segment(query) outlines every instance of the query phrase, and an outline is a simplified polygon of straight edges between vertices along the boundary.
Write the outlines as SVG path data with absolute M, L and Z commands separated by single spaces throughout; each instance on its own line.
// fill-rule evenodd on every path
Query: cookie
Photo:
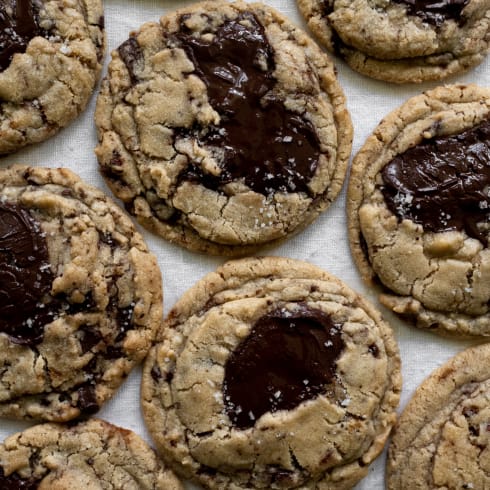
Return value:
M 369 465 L 381 451 L 395 419 L 401 384 L 398 350 L 390 328 L 371 305 L 333 276 L 308 263 L 277 257 L 232 260 L 205 277 L 184 294 L 170 312 L 160 336 L 145 362 L 142 383 L 142 403 L 144 419 L 162 457 L 180 476 L 198 482 L 206 488 L 233 489 L 265 488 L 348 489 L 367 474 Z
M 484 490 L 490 487 L 490 344 L 484 344 L 461 352 L 431 374 L 416 391 L 400 418 L 390 445 L 387 463 L 387 490 L 440 489 L 463 489 Z
M 101 0 L 2 0 L 0 7 L 0 155 L 13 152 L 24 146 L 45 140 L 70 123 L 86 106 L 100 74 L 105 46 L 103 6 Z
M 215 1 L 189 6 L 161 18 L 159 23 L 146 23 L 115 51 L 97 102 L 96 120 L 100 142 L 96 150 L 102 174 L 110 187 L 142 225 L 165 238 L 194 251 L 217 255 L 245 255 L 265 244 L 275 243 L 300 230 L 313 221 L 335 198 L 341 189 L 351 148 L 352 129 L 343 94 L 336 78 L 333 64 L 307 36 L 276 11 L 264 5 Z
M 98 419 L 93 419 L 74 425 L 67 425 L 48 423 L 35 426 L 9 437 L 0 446 L 0 488 L 5 489 L 74 490 L 104 488 L 127 490 L 183 490 L 183 486 L 169 470 L 165 469 L 149 446 L 135 433 Z
M 354 259 L 365 281 L 372 286 L 381 285 L 380 301 L 388 308 L 421 328 L 456 336 L 490 336 L 490 252 L 489 248 L 490 218 L 490 90 L 472 85 L 454 85 L 435 89 L 410 99 L 382 121 L 354 158 L 347 199 L 350 244 Z
M 93 413 L 113 394 L 133 367 L 144 358 L 162 320 L 162 297 L 161 278 L 156 258 L 151 254 L 129 218 L 100 191 L 84 183 L 69 170 L 15 166 L 0 171 L 0 416 L 18 418 L 63 421 Z
M 345 60 L 351 68 L 369 77 L 396 83 L 410 82 L 415 83 L 431 80 L 439 80 L 464 71 L 480 63 L 487 54 L 490 40 L 490 4 L 485 0 L 422 0 L 354 0 L 297 0 L 297 4 L 309 27 L 324 46 Z

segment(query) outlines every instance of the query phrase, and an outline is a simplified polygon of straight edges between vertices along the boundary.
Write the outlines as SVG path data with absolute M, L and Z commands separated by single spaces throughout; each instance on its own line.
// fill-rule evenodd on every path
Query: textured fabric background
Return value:
M 399 344 L 402 358 L 403 388 L 401 408 L 405 405 L 416 387 L 431 371 L 457 352 L 468 346 L 472 342 L 447 340 L 409 327 L 401 322 L 380 305 L 373 294 L 363 285 L 350 257 L 347 239 L 345 211 L 345 185 L 343 192 L 334 204 L 303 233 L 267 253 L 309 261 L 336 275 L 354 289 L 365 295 L 378 306 L 392 326 Z M 70 126 L 48 141 L 0 159 L 1 167 L 17 162 L 49 167 L 69 167 L 90 183 L 110 194 L 99 173 L 93 149 L 96 145 L 96 134 L 93 121 L 95 101 L 94 96 L 86 111 Z M 359 150 L 366 138 L 385 115 L 410 97 L 438 84 L 434 83 L 397 86 L 368 79 L 352 71 L 340 60 L 336 60 L 339 80 L 345 92 L 354 127 L 353 155 Z M 185 251 L 142 230 L 150 248 L 158 257 L 164 284 L 164 305 L 166 313 L 183 292 L 197 280 L 223 262 L 222 258 L 210 258 Z M 147 21 L 155 21 L 164 13 L 192 2 L 163 0 L 105 0 L 105 12 L 108 53 L 128 38 L 128 33 Z M 137 432 L 151 442 L 142 420 L 139 403 L 140 370 L 135 370 L 113 399 L 98 413 L 99 417 Z M 367 478 L 356 486 L 356 490 L 375 490 L 384 488 L 384 453 L 371 467 Z M 446 83 L 477 83 L 483 86 L 490 85 L 490 59 L 463 76 L 450 78 Z M 293 0 L 266 0 L 268 4 L 276 8 L 297 24 L 305 28 Z M 0 420 L 0 440 L 30 424 Z M 198 488 L 189 484 L 189 488 Z

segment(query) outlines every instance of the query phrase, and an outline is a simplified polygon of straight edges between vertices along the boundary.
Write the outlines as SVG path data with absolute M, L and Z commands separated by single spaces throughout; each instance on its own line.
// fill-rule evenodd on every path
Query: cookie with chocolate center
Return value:
M 0 416 L 61 421 L 96 412 L 115 391 L 130 371 L 146 354 L 162 319 L 162 294 L 160 273 L 156 259 L 149 251 L 129 218 L 101 192 L 83 182 L 69 170 L 16 166 L 0 171 Z
M 160 336 L 145 362 L 142 383 L 142 404 L 145 421 L 163 459 L 179 474 L 208 488 L 260 488 L 349 489 L 367 473 L 369 465 L 381 451 L 395 420 L 401 386 L 398 350 L 390 328 L 370 304 L 331 275 L 308 263 L 277 257 L 230 261 L 194 285 L 178 302 L 170 312 Z
M 343 94 L 336 80 L 333 64 L 309 38 L 274 10 L 262 4 L 211 2 L 185 8 L 161 18 L 159 23 L 146 23 L 115 51 L 97 103 L 96 118 L 100 142 L 96 150 L 102 174 L 113 191 L 144 226 L 167 239 L 191 250 L 212 254 L 237 255 L 248 253 L 265 244 L 274 243 L 300 230 L 312 221 L 335 199 L 341 188 L 351 147 L 352 129 Z
M 98 419 L 93 419 L 74 425 L 66 425 L 50 423 L 35 426 L 7 438 L 0 446 L 0 487 L 4 490 L 62 490 L 71 489 L 75 490 L 105 488 L 124 490 L 132 489 L 145 490 L 183 490 L 183 486 L 169 470 L 165 469 L 152 450 L 141 438 L 131 431 L 118 427 Z
M 387 464 L 387 490 L 407 489 L 412 490 L 423 488 L 432 489 L 440 488 L 484 490 L 490 487 L 490 344 L 484 344 L 464 351 L 447 362 L 428 377 L 416 391 L 400 418 L 390 445 Z
M 105 46 L 103 6 L 100 0 L 3 0 L 0 5 L 0 155 L 13 152 L 24 146 L 45 140 L 67 125 L 85 108 L 100 74 Z
M 490 253 L 489 246 L 490 222 L 490 91 L 473 85 L 441 87 L 412 98 L 384 119 L 354 159 L 348 194 L 349 237 L 354 258 L 365 281 L 371 285 L 382 285 L 381 303 L 419 327 L 457 336 L 490 335 Z
M 342 58 L 355 70 L 370 77 L 396 83 L 419 82 L 430 80 L 439 80 L 464 71 L 480 63 L 488 52 L 490 37 L 490 4 L 485 0 L 336 0 L 297 0 L 298 6 L 308 25 L 324 46 Z

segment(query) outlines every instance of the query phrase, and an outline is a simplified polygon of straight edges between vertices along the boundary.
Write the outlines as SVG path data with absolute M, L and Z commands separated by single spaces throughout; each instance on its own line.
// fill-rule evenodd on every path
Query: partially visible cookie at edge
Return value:
M 87 421 L 68 425 L 48 423 L 35 426 L 8 437 L 0 446 L 0 485 L 1 489 L 75 490 L 103 488 L 110 488 L 116 490 L 180 490 L 184 488 L 170 470 L 166 469 L 149 446 L 137 434 L 99 419 L 91 419 Z
M 481 62 L 488 53 L 490 38 L 490 2 L 486 0 L 427 0 L 419 2 L 399 0 L 297 0 L 299 9 L 311 30 L 325 47 L 345 60 L 351 68 L 370 77 L 394 83 L 417 83 L 430 80 L 440 80 L 465 71 Z
M 256 3 L 215 1 L 195 4 L 164 16 L 159 21 L 145 24 L 114 52 L 97 102 L 96 121 L 100 141 L 96 151 L 102 174 L 113 192 L 125 202 L 127 208 L 145 227 L 171 241 L 192 250 L 210 254 L 232 256 L 249 254 L 265 244 L 274 244 L 297 232 L 313 221 L 337 196 L 342 186 L 351 149 L 352 128 L 343 93 L 337 81 L 333 63 L 309 37 L 271 7 Z
M 490 487 L 490 344 L 485 344 L 470 348 L 458 354 L 436 370 L 418 388 L 399 419 L 389 448 L 387 464 L 387 490 L 439 489 L 439 488 L 484 490 Z
M 144 358 L 162 322 L 162 289 L 160 272 L 156 258 L 149 250 L 128 216 L 99 190 L 87 184 L 68 169 L 35 168 L 19 165 L 0 170 L 0 416 L 23 419 L 64 421 L 96 412 L 114 393 L 135 365 Z
M 401 387 L 399 354 L 392 330 L 370 304 L 335 277 L 306 262 L 276 257 L 232 260 L 206 276 L 185 293 L 169 313 L 159 338 L 145 361 L 142 383 L 142 404 L 144 419 L 162 457 L 177 474 L 213 489 L 290 488 L 337 490 L 350 489 L 367 474 L 369 465 L 381 452 L 395 420 Z
M 380 301 L 393 311 L 421 328 L 456 336 L 490 336 L 490 89 L 471 85 L 455 85 L 437 88 L 410 99 L 400 107 L 384 118 L 354 158 L 348 190 L 347 206 L 350 243 L 354 259 L 364 280 L 369 284 L 380 286 Z
M 0 155 L 13 152 L 22 147 L 45 140 L 67 125 L 85 108 L 98 80 L 105 50 L 104 17 L 102 0 L 2 0 L 0 8 Z

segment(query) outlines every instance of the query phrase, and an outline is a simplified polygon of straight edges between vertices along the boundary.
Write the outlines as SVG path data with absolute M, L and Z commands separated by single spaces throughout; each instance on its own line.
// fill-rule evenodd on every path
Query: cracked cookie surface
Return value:
M 454 357 L 428 377 L 417 390 L 398 421 L 394 435 L 390 444 L 387 465 L 387 490 L 408 489 L 463 489 L 484 490 L 490 487 L 490 344 L 483 344 L 466 350 Z
M 472 85 L 439 87 L 410 99 L 383 120 L 354 159 L 348 191 L 349 238 L 354 259 L 364 279 L 369 285 L 382 285 L 381 303 L 420 328 L 457 336 L 490 336 L 490 252 L 489 247 L 490 219 L 490 90 Z
M 274 243 L 300 230 L 313 221 L 335 198 L 341 189 L 351 148 L 352 129 L 343 94 L 336 78 L 333 64 L 314 42 L 276 11 L 262 4 L 228 3 L 219 1 L 201 3 L 162 17 L 159 23 L 147 23 L 115 51 L 97 103 L 96 118 L 100 142 L 96 150 L 102 174 L 113 191 L 144 226 L 167 239 L 191 250 L 212 254 L 245 255 L 265 244 Z
M 24 146 L 45 140 L 67 125 L 84 109 L 93 91 L 101 70 L 105 46 L 103 6 L 101 0 L 2 0 L 0 9 L 0 155 L 13 152 Z
M 170 470 L 165 469 L 152 450 L 139 436 L 130 431 L 113 425 L 99 419 L 92 419 L 75 425 L 67 425 L 48 423 L 35 426 L 7 438 L 0 446 L 0 487 L 5 490 L 13 489 L 40 490 L 92 489 L 135 490 L 183 490 L 183 487 Z
M 133 367 L 144 358 L 162 320 L 162 293 L 160 273 L 156 259 L 150 252 L 128 216 L 100 191 L 84 183 L 69 170 L 14 166 L 0 171 L 0 416 L 61 421 L 93 413 L 113 394 Z
M 416 82 L 439 80 L 464 71 L 480 63 L 487 54 L 490 40 L 490 2 L 486 0 L 426 0 L 420 1 L 406 0 L 297 0 L 298 5 L 310 28 L 325 47 L 345 60 L 354 70 L 371 77 L 395 83 Z
M 145 362 L 142 383 L 142 404 L 145 421 L 162 457 L 180 476 L 199 482 L 207 488 L 234 489 L 263 488 L 348 489 L 367 474 L 369 465 L 381 451 L 395 421 L 401 383 L 398 350 L 390 328 L 371 305 L 331 275 L 308 263 L 275 257 L 233 260 L 206 276 L 183 295 L 170 312 L 160 336 Z

